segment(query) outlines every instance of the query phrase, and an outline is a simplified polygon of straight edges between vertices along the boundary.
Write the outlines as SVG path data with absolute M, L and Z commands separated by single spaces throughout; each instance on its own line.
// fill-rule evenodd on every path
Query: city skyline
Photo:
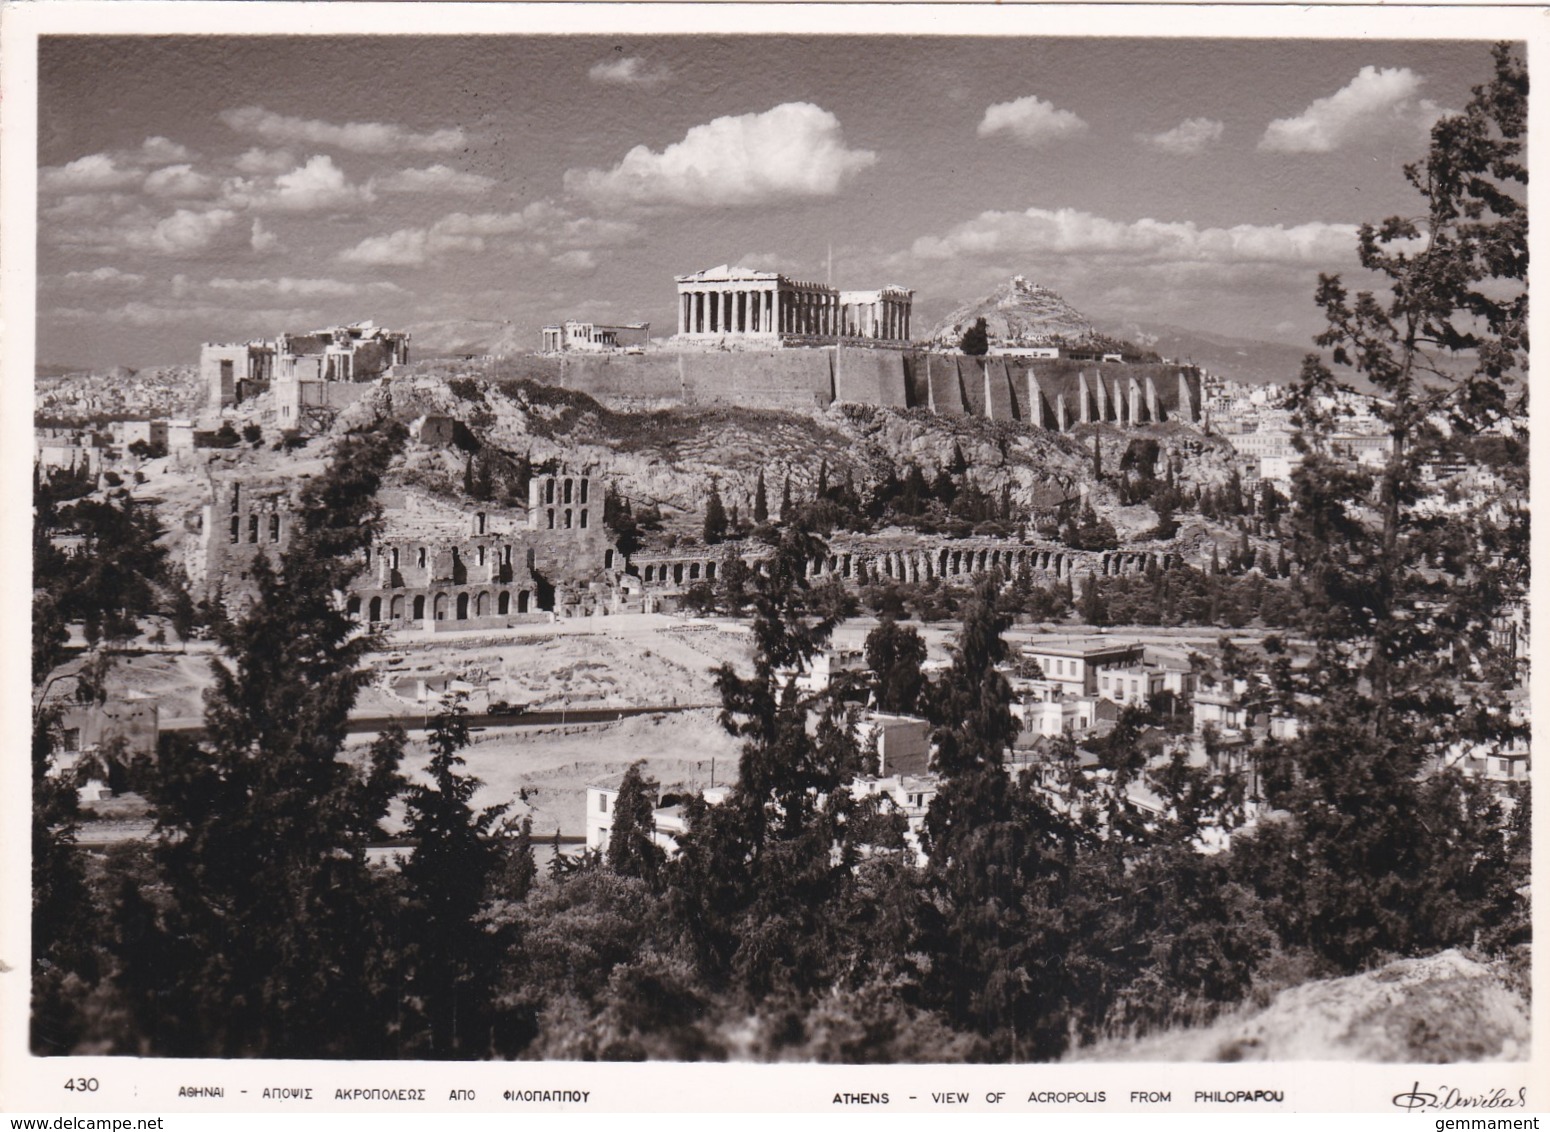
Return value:
M 1318 326 L 1311 290 L 1320 270 L 1356 276 L 1355 226 L 1415 207 L 1401 167 L 1422 152 L 1429 122 L 1462 105 L 1489 68 L 1483 42 L 973 39 L 897 37 L 501 37 L 335 39 L 226 37 L 44 39 L 40 52 L 38 362 L 89 366 L 190 362 L 199 344 L 365 318 L 408 330 L 450 320 L 506 321 L 536 350 L 539 326 L 572 317 L 674 330 L 673 276 L 724 262 L 824 281 L 846 288 L 899 284 L 916 290 L 916 333 L 1015 273 L 1053 288 L 1098 322 L 1160 324 L 1303 345 Z

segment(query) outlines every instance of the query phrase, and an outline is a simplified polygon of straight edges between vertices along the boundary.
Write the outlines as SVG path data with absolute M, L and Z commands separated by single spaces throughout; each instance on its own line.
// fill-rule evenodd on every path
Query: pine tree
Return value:
M 347 734 L 348 713 L 366 679 L 361 663 L 372 642 L 346 614 L 336 595 L 347 590 L 377 522 L 376 489 L 404 434 L 400 426 L 346 435 L 337 442 L 331 468 L 302 490 L 294 532 L 277 572 L 261 554 L 252 565 L 255 601 L 247 615 L 221 630 L 228 659 L 214 662 L 215 686 L 207 693 L 204 744 L 173 744 L 163 755 L 151 793 L 157 825 L 156 864 L 169 898 L 154 985 L 129 989 L 161 1002 L 159 1030 L 143 1037 L 156 1052 L 188 1056 L 380 1056 L 388 1030 L 379 953 L 381 894 L 364 854 L 397 791 L 403 732 L 384 734 L 372 747 L 362 769 L 337 757 Z
M 916 713 L 924 679 L 921 667 L 926 658 L 926 645 L 913 627 L 900 627 L 893 617 L 885 614 L 866 639 L 864 649 L 867 663 L 872 674 L 878 710 L 885 712 L 910 715 Z
M 828 497 L 828 467 L 826 458 L 822 458 L 818 474 L 814 496 L 814 501 L 822 501 Z
M 1244 854 L 1258 885 L 1287 910 L 1283 932 L 1346 969 L 1357 969 L 1380 952 L 1417 953 L 1469 941 L 1509 919 L 1515 879 L 1503 850 L 1500 808 L 1480 783 L 1432 767 L 1461 744 L 1505 741 L 1520 733 L 1505 692 L 1523 677 L 1518 661 L 1492 649 L 1489 625 L 1526 590 L 1526 516 L 1509 506 L 1497 517 L 1486 508 L 1439 524 L 1410 506 L 1421 491 L 1418 468 L 1442 440 L 1430 422 L 1442 415 L 1457 434 L 1500 426 L 1523 408 L 1522 377 L 1527 361 L 1527 169 L 1521 160 L 1527 109 L 1528 72 L 1510 45 L 1499 45 L 1493 81 L 1476 89 L 1464 112 L 1437 121 L 1426 158 L 1405 171 L 1426 205 L 1423 222 L 1397 216 L 1358 230 L 1361 265 L 1387 282 L 1387 292 L 1350 295 L 1337 277 L 1321 277 L 1316 297 L 1328 326 L 1316 341 L 1375 385 L 1392 450 L 1377 479 L 1328 452 L 1324 399 L 1341 389 L 1334 373 L 1317 357 L 1308 358 L 1294 399 L 1305 457 L 1295 476 L 1290 522 L 1298 596 L 1307 613 L 1301 631 L 1314 643 L 1314 658 L 1291 677 L 1296 689 L 1313 693 L 1300 710 L 1300 735 L 1287 752 L 1293 771 L 1273 786 L 1270 801 L 1292 819 L 1252 839 Z M 1300 867 L 1288 872 L 1275 861 L 1294 844 Z M 1523 483 L 1524 464 L 1515 460 L 1507 474 Z
M 784 478 L 780 511 L 780 521 L 784 523 L 789 522 L 792 516 L 791 476 L 789 470 Z
M 32 944 L 32 979 L 31 1046 L 37 1056 L 73 1053 L 85 1029 L 78 992 L 72 993 L 72 984 L 94 985 L 99 975 L 96 915 L 83 859 L 76 843 L 80 817 L 77 776 L 58 773 L 53 761 L 54 729 L 59 721 L 57 709 L 40 705 L 33 716 L 31 738 L 32 784 L 31 934 Z
M 419 1001 L 427 1023 L 426 1045 L 415 1052 L 438 1059 L 478 1057 L 488 1053 L 489 988 L 493 985 L 496 959 L 492 940 L 478 921 L 489 881 L 501 861 L 502 847 L 494 832 L 495 824 L 509 807 L 503 804 L 475 811 L 470 801 L 482 782 L 460 770 L 465 761 L 459 753 L 470 743 L 463 695 L 457 694 L 444 700 L 427 737 L 432 756 L 426 770 L 430 785 L 414 784 L 405 791 L 406 835 L 416 846 L 402 867 L 411 940 L 407 974 L 407 992 Z
M 747 677 L 726 663 L 715 671 L 725 729 L 743 740 L 736 788 L 722 805 L 689 807 L 689 830 L 671 867 L 670 899 L 678 921 L 685 925 L 700 962 L 717 977 L 732 976 L 749 994 L 766 995 L 777 986 L 811 988 L 828 984 L 834 964 L 843 960 L 834 938 L 839 920 L 832 902 L 852 884 L 853 851 L 842 848 L 850 794 L 840 788 L 861 761 L 853 742 L 816 742 L 808 727 L 810 706 L 784 674 L 804 667 L 828 639 L 840 614 L 824 607 L 805 577 L 807 563 L 827 552 L 821 540 L 794 528 L 785 528 L 765 571 L 752 576 L 754 664 Z
M 978 318 L 972 326 L 964 332 L 961 338 L 959 347 L 962 353 L 971 356 L 983 356 L 988 354 L 989 348 L 987 324 L 985 318 Z
M 1003 635 L 1011 620 L 996 608 L 996 583 L 987 577 L 977 582 L 964 608 L 962 628 L 953 651 L 953 662 L 927 697 L 928 714 L 935 726 L 938 769 L 947 775 L 980 766 L 1000 767 L 1017 728 L 1007 706 L 1010 699 L 1010 687 L 996 666 L 1008 657 Z

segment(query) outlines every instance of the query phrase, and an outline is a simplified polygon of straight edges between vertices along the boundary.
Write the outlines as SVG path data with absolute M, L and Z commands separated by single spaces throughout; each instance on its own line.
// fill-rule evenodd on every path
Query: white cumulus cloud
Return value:
M 1088 129 L 1088 124 L 1073 112 L 1055 107 L 1051 102 L 1030 95 L 1009 102 L 993 104 L 987 108 L 977 130 L 979 137 L 987 137 L 999 133 L 1006 133 L 1023 144 L 1034 146 L 1080 134 Z
M 289 277 L 246 279 L 219 277 L 210 280 L 205 286 L 212 291 L 227 295 L 265 297 L 283 296 L 293 298 L 348 297 L 370 294 L 401 293 L 403 288 L 386 280 L 361 283 L 325 278 L 303 278 Z
M 589 274 L 596 269 L 597 263 L 595 256 L 591 251 L 580 249 L 575 249 L 553 257 L 551 261 L 554 265 L 566 271 L 576 274 Z
M 589 70 L 588 75 L 591 80 L 600 84 L 652 89 L 662 86 L 671 78 L 671 71 L 664 65 L 653 65 L 643 58 L 635 56 L 622 56 L 594 64 Z
M 216 183 L 212 178 L 194 171 L 191 165 L 186 163 L 167 166 L 149 173 L 143 183 L 144 190 L 151 195 L 169 198 L 197 198 L 209 196 L 215 191 Z
M 90 154 L 60 166 L 39 168 L 39 187 L 43 192 L 82 193 L 123 188 L 139 183 L 143 175 L 139 170 L 121 167 L 114 157 L 107 154 Z
M 145 282 L 145 276 L 137 273 L 126 272 L 112 266 L 102 266 L 89 271 L 70 271 L 64 277 L 64 282 L 74 285 L 111 288 L 126 287 L 135 287 Z
M 290 150 L 282 149 L 276 150 L 253 146 L 237 157 L 233 163 L 237 171 L 250 175 L 271 175 L 281 173 L 295 167 L 298 163 L 297 159 Z
M 168 304 L 132 301 L 113 308 L 58 307 L 48 311 L 50 318 L 63 322 L 75 322 L 99 325 L 103 323 L 141 327 L 152 327 L 195 324 L 201 323 L 209 329 L 210 336 L 220 333 L 230 333 L 233 325 L 240 322 L 254 329 L 315 321 L 322 313 L 316 308 L 258 309 L 244 305 L 229 306 L 181 301 Z
M 343 251 L 339 257 L 342 262 L 382 266 L 418 266 L 438 256 L 455 253 L 476 253 L 485 249 L 482 237 L 450 234 L 423 229 L 401 229 L 388 235 L 366 238 L 354 247 Z
M 278 114 L 258 106 L 249 106 L 223 111 L 220 115 L 222 121 L 235 132 L 255 136 L 272 145 L 301 145 L 338 148 L 354 152 L 387 154 L 406 152 L 440 153 L 457 151 L 467 146 L 468 134 L 460 127 L 450 127 L 427 131 L 417 131 L 398 124 L 370 122 L 333 123 Z
M 279 245 L 279 237 L 265 227 L 260 219 L 255 218 L 252 223 L 249 243 L 252 251 L 262 254 L 276 250 Z
M 1145 144 L 1160 151 L 1180 155 L 1196 155 L 1220 141 L 1225 125 L 1220 121 L 1202 117 L 1194 117 L 1185 120 L 1171 129 L 1153 134 L 1141 133 L 1136 136 Z
M 480 253 L 493 246 L 513 255 L 522 252 L 550 255 L 552 247 L 576 250 L 621 244 L 638 232 L 633 222 L 578 216 L 549 200 L 539 200 L 513 212 L 449 213 L 428 227 L 400 229 L 389 234 L 367 238 L 339 255 L 342 262 L 375 265 L 417 266 L 446 255 Z
M 487 192 L 496 184 L 496 180 L 490 177 L 456 170 L 444 164 L 436 164 L 422 169 L 416 168 L 402 170 L 377 182 L 376 187 L 388 192 L 405 193 L 435 193 L 474 196 Z
M 940 261 L 963 257 L 1098 256 L 1132 262 L 1267 263 L 1344 265 L 1354 257 L 1356 225 L 1318 222 L 1295 225 L 1238 225 L 1230 228 L 1198 226 L 1194 223 L 1143 219 L 1131 222 L 1115 221 L 1074 209 L 1049 210 L 1032 207 L 1024 212 L 988 211 L 955 227 L 943 236 L 925 236 L 914 241 L 909 253 L 919 261 Z
M 190 161 L 195 155 L 188 148 L 165 137 L 159 135 L 144 139 L 137 156 L 144 164 L 155 165 L 171 164 Z
M 358 185 L 350 183 L 345 174 L 328 155 L 314 155 L 304 164 L 270 179 L 231 179 L 225 186 L 223 202 L 257 211 L 302 212 L 348 209 L 375 200 L 375 194 L 370 184 Z
M 1257 147 L 1270 152 L 1329 152 L 1356 142 L 1377 138 L 1398 129 L 1421 134 L 1445 112 L 1432 101 L 1417 97 L 1425 80 L 1408 68 L 1377 68 L 1371 65 L 1363 67 L 1348 84 L 1330 96 L 1317 99 L 1298 115 L 1271 121 Z
M 128 249 L 170 256 L 181 256 L 199 253 L 225 241 L 237 218 L 237 213 L 226 209 L 199 211 L 180 208 L 164 219 L 126 228 L 121 233 L 122 244 Z
M 690 129 L 683 139 L 656 153 L 642 144 L 629 151 L 614 169 L 568 170 L 564 179 L 567 190 L 594 201 L 614 204 L 732 206 L 835 195 L 848 180 L 876 163 L 876 153 L 846 147 L 838 117 L 814 104 L 797 102 L 779 105 L 765 112 L 722 117 Z

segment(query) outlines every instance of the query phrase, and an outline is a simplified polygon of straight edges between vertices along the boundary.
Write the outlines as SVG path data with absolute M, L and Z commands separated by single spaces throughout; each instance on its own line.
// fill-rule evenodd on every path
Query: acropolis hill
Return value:
M 789 279 L 782 274 L 723 265 L 677 277 L 677 334 L 656 348 L 613 348 L 621 335 L 640 331 L 640 326 L 600 328 L 576 321 L 543 330 L 546 349 L 558 363 L 553 382 L 614 405 L 729 404 L 755 408 L 802 409 L 842 402 L 1025 422 L 1064 432 L 1077 424 L 1110 421 L 1123 425 L 1169 422 L 1198 423 L 1202 413 L 1199 369 L 1165 362 L 1103 335 L 1053 292 L 1017 277 L 987 297 L 956 312 L 922 345 L 911 340 L 912 290 L 891 284 L 871 291 L 841 291 L 827 285 Z M 991 353 L 978 357 L 956 351 L 963 327 L 986 309 Z

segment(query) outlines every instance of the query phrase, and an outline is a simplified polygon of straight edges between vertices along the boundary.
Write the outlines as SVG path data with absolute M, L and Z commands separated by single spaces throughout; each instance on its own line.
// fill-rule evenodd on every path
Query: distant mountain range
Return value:
M 1297 380 L 1304 356 L 1317 350 L 1310 341 L 1305 347 L 1279 342 L 1238 338 L 1170 325 L 1127 321 L 1102 324 L 1102 331 L 1174 360 L 1194 363 L 1212 373 L 1246 384 L 1287 384 Z
M 991 345 L 1097 347 L 1130 355 L 1151 353 L 1182 362 L 1192 362 L 1213 373 L 1247 384 L 1289 383 L 1298 377 L 1303 357 L 1313 349 L 1285 343 L 1237 338 L 1165 324 L 1094 320 L 1079 311 L 1057 292 L 1018 276 L 986 295 L 955 310 L 932 329 L 929 340 L 939 347 L 956 348 L 966 330 L 983 317 Z

